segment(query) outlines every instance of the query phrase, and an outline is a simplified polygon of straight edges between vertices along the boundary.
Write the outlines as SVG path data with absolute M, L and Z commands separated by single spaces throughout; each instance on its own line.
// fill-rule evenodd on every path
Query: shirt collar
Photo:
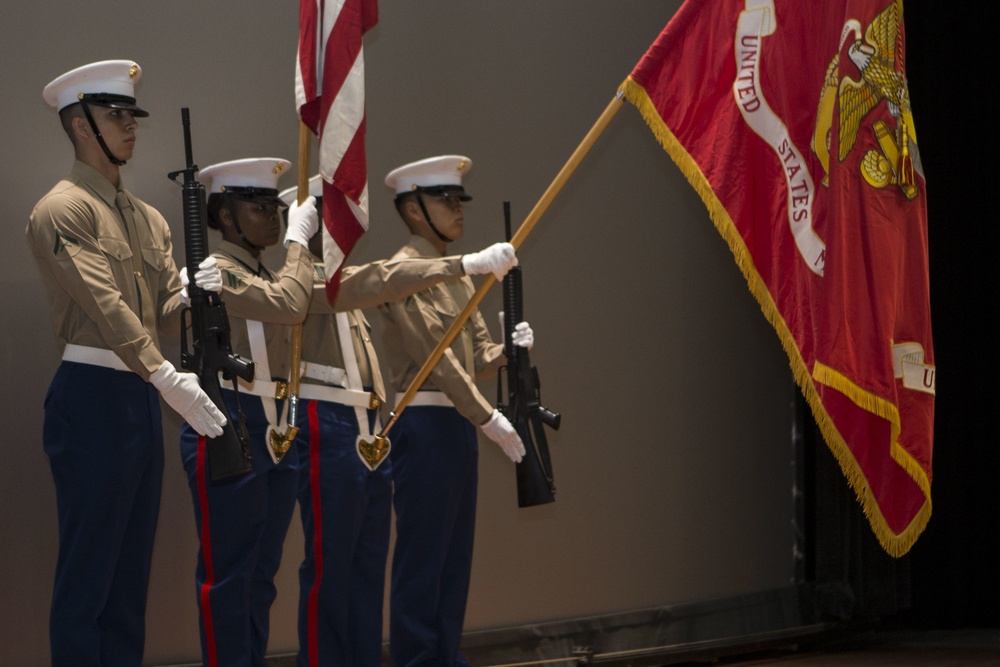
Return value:
M 71 177 L 91 190 L 109 206 L 113 208 L 116 203 L 116 198 L 117 188 L 102 174 L 97 170 L 82 161 L 76 160 L 71 171 Z
M 262 269 L 267 271 L 263 264 L 246 249 L 229 241 L 224 240 L 219 243 L 218 251 L 231 257 L 256 275 L 260 275 Z
M 417 251 L 420 256 L 429 257 L 442 257 L 443 253 L 438 250 L 430 241 L 423 237 L 418 235 L 411 235 L 408 245 L 416 251 Z

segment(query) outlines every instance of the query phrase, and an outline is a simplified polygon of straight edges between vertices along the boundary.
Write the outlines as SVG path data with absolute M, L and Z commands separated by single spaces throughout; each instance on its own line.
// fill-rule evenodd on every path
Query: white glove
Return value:
M 462 256 L 461 261 L 464 272 L 468 275 L 475 275 L 493 273 L 498 280 L 503 278 L 512 266 L 517 266 L 518 262 L 513 246 L 509 243 L 496 243 L 481 251 Z
M 521 321 L 515 327 L 512 336 L 512 343 L 518 346 L 529 350 L 533 348 L 534 340 L 533 331 L 530 326 L 526 321 Z M 501 334 L 501 343 L 504 343 L 505 329 L 505 322 L 504 311 L 498 311 Z
M 522 440 L 510 422 L 498 410 L 494 410 L 490 419 L 480 426 L 484 433 L 501 447 L 506 455 L 515 463 L 520 462 L 525 454 L 525 450 Z
M 288 214 L 288 226 L 285 237 L 284 244 L 286 250 L 292 240 L 308 248 L 309 241 L 319 229 L 319 219 L 316 207 L 316 200 L 314 196 L 309 196 L 300 205 L 296 202 L 291 204 Z
M 533 331 L 530 326 L 525 320 L 516 325 L 512 334 L 512 341 L 514 345 L 530 350 L 533 346 L 534 342 L 534 338 Z
M 171 362 L 165 361 L 150 377 L 150 381 L 159 392 L 168 405 L 180 414 L 191 427 L 201 435 L 215 438 L 223 434 L 223 426 L 227 423 L 225 415 L 219 410 L 201 388 L 195 375 L 187 372 L 178 373 Z
M 210 256 L 204 260 L 199 265 L 199 269 L 195 275 L 195 284 L 205 290 L 215 292 L 221 292 L 222 286 L 222 275 L 215 258 Z M 182 286 L 182 290 L 180 294 L 180 299 L 185 306 L 190 306 L 190 298 L 187 288 L 190 282 L 187 273 L 186 265 L 180 269 L 180 279 Z

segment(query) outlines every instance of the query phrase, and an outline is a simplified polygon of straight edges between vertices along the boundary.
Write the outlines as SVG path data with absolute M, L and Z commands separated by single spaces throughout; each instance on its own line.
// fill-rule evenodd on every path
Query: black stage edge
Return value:
M 764 651 L 794 651 L 849 634 L 850 626 L 844 613 L 853 607 L 854 595 L 848 586 L 804 584 L 731 597 L 510 627 L 465 632 L 461 649 L 473 667 L 556 666 L 562 665 L 645 666 L 676 664 L 696 660 L 709 660 Z M 295 667 L 295 655 L 279 655 L 268 658 L 268 667 Z M 387 645 L 383 652 L 383 666 L 390 666 Z
M 765 591 L 718 599 L 697 601 L 629 611 L 467 632 L 463 635 L 462 650 L 473 667 L 485 667 L 602 665 L 608 667 L 671 665 L 693 661 L 713 660 L 762 652 L 793 652 L 850 636 L 859 627 L 851 621 L 857 599 L 849 585 L 839 583 L 819 585 L 805 583 Z M 267 667 L 296 667 L 295 654 L 270 655 Z M 387 644 L 383 650 L 383 666 L 391 666 Z M 201 667 L 198 663 L 168 667 Z
M 844 586 L 826 586 L 820 591 L 816 586 L 805 584 L 726 598 L 503 628 L 467 632 L 463 635 L 462 650 L 472 666 L 481 667 L 528 665 L 665 665 L 697 659 L 709 659 L 767 649 L 793 648 L 802 643 L 816 641 L 843 627 L 842 611 L 851 607 L 852 592 Z M 385 653 L 383 665 L 390 664 Z

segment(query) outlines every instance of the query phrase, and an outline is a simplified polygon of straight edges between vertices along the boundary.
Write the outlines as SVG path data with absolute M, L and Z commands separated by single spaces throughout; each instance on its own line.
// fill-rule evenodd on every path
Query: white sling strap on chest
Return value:
M 280 420 L 277 414 L 276 398 L 279 394 L 279 385 L 271 380 L 265 336 L 262 321 L 246 320 L 247 328 L 252 360 L 256 366 L 255 381 L 245 388 L 249 393 L 260 397 L 265 416 L 269 426 L 267 433 L 273 430 L 279 433 L 285 432 L 282 425 L 285 421 L 288 402 L 284 403 Z M 266 447 L 276 465 L 279 461 L 271 447 Z
M 358 392 L 364 392 L 355 348 L 351 335 L 351 328 L 346 313 L 335 313 L 336 326 L 343 357 L 347 389 Z M 364 436 L 371 435 L 368 423 L 367 408 L 355 404 L 354 407 L 358 421 L 359 433 Z
M 351 334 L 351 328 L 346 313 L 335 313 L 336 325 L 344 362 L 347 379 L 347 388 L 354 391 L 363 392 L 364 388 L 362 383 L 355 349 Z M 388 453 L 387 448 L 378 456 L 366 458 L 362 451 L 362 443 L 372 440 L 372 431 L 369 427 L 368 420 L 367 408 L 355 405 L 354 408 L 358 422 L 359 434 L 355 449 L 364 465 L 373 471 L 384 461 Z M 381 429 L 381 417 L 376 413 L 376 430 Z M 377 366 L 371 362 L 372 372 L 377 372 Z

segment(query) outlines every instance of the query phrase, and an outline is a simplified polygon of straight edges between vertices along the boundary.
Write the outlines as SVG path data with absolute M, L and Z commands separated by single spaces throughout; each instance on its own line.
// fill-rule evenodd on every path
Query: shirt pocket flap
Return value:
M 156 271 L 163 271 L 167 265 L 167 257 L 166 253 L 162 248 L 152 247 L 142 247 L 143 260 Z
M 132 257 L 132 251 L 127 241 L 121 238 L 110 236 L 98 236 L 97 241 L 98 245 L 102 252 L 109 257 L 121 262 L 126 260 Z

